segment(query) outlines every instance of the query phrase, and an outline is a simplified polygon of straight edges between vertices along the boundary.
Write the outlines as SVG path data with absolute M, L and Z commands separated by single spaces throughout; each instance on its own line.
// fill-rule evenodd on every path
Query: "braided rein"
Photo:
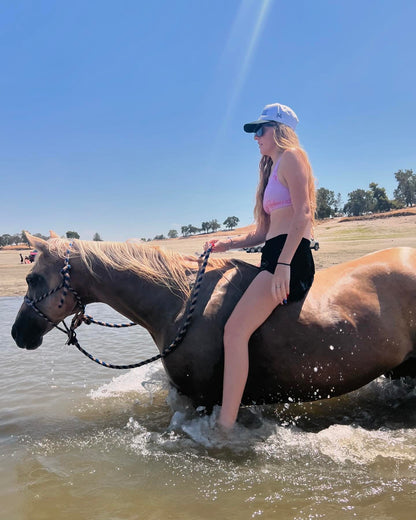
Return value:
M 41 317 L 56 328 L 68 336 L 67 345 L 73 345 L 82 353 L 91 360 L 98 364 L 107 368 L 116 369 L 129 369 L 138 368 L 166 357 L 176 349 L 183 340 L 190 325 L 194 311 L 196 307 L 198 295 L 210 254 L 213 248 L 213 243 L 199 256 L 199 260 L 202 260 L 191 294 L 189 308 L 183 324 L 173 341 L 159 354 L 137 363 L 124 365 L 117 365 L 105 362 L 97 358 L 82 348 L 76 336 L 75 330 L 83 323 L 88 325 L 92 323 L 101 326 L 113 328 L 124 328 L 138 325 L 133 322 L 118 324 L 104 322 L 93 319 L 90 315 L 85 314 L 85 306 L 76 290 L 71 286 L 70 279 L 70 253 L 73 245 L 71 241 L 68 247 L 65 258 L 65 264 L 60 273 L 62 276 L 62 282 L 55 288 L 35 299 L 31 299 L 25 296 L 24 302 L 36 312 Z M 71 322 L 70 328 L 62 319 L 63 328 L 53 321 L 38 308 L 37 304 L 62 289 L 63 290 L 61 299 L 58 308 L 62 308 L 69 290 L 73 295 L 79 310 L 75 315 Z

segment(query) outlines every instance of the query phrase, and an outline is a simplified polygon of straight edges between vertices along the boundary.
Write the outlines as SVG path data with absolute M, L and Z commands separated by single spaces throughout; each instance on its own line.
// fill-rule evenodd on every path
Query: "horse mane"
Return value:
M 73 240 L 70 254 L 79 256 L 82 262 L 93 276 L 98 277 L 94 269 L 94 261 L 97 260 L 103 264 L 105 268 L 131 272 L 145 279 L 167 287 L 173 292 L 183 294 L 184 297 L 189 297 L 191 290 L 188 275 L 198 270 L 199 266 L 198 257 L 186 256 L 174 251 L 133 241 L 121 242 Z M 61 258 L 66 258 L 69 242 L 64 239 L 51 239 L 47 242 L 50 252 Z M 206 270 L 220 269 L 233 265 L 230 260 L 210 258 Z

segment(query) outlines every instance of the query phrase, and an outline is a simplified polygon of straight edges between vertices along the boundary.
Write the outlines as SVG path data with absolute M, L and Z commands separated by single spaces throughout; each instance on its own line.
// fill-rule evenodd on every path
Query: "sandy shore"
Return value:
M 416 248 L 416 214 L 412 212 L 403 216 L 362 220 L 354 220 L 334 219 L 319 222 L 315 229 L 315 237 L 320 243 L 320 250 L 313 253 L 317 269 L 322 269 L 382 249 L 399 246 L 408 246 Z M 23 296 L 26 291 L 25 277 L 30 272 L 32 265 L 20 264 L 19 251 L 11 250 L 0 250 L 0 296 Z M 172 249 L 185 254 L 193 254 L 202 252 L 205 241 L 226 236 L 234 236 L 245 233 L 250 228 L 242 228 L 229 232 L 221 232 L 213 234 L 151 242 L 150 244 Z M 243 251 L 234 250 L 220 255 L 225 257 L 236 258 L 258 265 L 260 258 L 260 253 L 247 253 Z M 22 251 L 23 257 L 26 253 Z

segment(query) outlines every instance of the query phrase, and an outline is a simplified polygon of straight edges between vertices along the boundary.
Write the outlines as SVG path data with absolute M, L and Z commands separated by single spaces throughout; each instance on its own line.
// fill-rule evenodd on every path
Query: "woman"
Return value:
M 251 335 L 268 317 L 277 306 L 304 298 L 313 281 L 315 269 L 310 246 L 316 201 L 314 180 L 307 154 L 300 146 L 295 130 L 298 119 L 293 109 L 277 103 L 266 106 L 258 120 L 244 125 L 244 131 L 254 134 L 262 156 L 260 162 L 260 178 L 257 190 L 255 210 L 256 231 L 240 237 L 212 242 L 214 252 L 224 252 L 229 249 L 247 247 L 266 242 L 262 252 L 260 271 L 242 296 L 225 325 L 224 336 L 224 375 L 223 398 L 218 424 L 224 430 L 230 430 L 235 423 L 248 375 L 248 343 Z

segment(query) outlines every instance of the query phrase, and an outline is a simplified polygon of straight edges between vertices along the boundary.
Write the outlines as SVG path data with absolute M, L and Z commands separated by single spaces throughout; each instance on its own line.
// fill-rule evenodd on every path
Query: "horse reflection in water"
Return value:
M 381 375 L 388 373 L 393 377 L 416 376 L 416 250 L 411 248 L 393 248 L 374 253 L 318 272 L 312 287 L 303 300 L 278 307 L 252 336 L 249 343 L 250 370 L 242 404 L 269 404 L 288 401 L 309 401 L 341 395 L 361 387 Z M 74 240 L 70 255 L 71 283 L 84 305 L 94 302 L 104 302 L 134 322 L 146 328 L 161 352 L 171 343 L 186 316 L 191 285 L 198 270 L 198 260 L 140 243 L 92 242 Z M 258 272 L 256 267 L 241 261 L 211 259 L 202 283 L 192 323 L 181 345 L 162 361 L 170 382 L 181 393 L 189 397 L 195 406 L 205 406 L 208 410 L 221 402 L 223 369 L 223 331 L 226 320 L 243 292 Z M 28 235 L 31 245 L 41 253 L 28 277 L 28 298 L 34 300 L 58 286 L 62 280 L 61 272 L 68 247 L 68 241 L 54 237 L 46 241 Z M 54 327 L 23 302 L 13 326 L 12 334 L 19 348 L 34 349 L 41 345 L 43 336 Z M 79 309 L 71 291 L 60 308 L 61 290 L 37 303 L 40 311 L 56 324 Z

